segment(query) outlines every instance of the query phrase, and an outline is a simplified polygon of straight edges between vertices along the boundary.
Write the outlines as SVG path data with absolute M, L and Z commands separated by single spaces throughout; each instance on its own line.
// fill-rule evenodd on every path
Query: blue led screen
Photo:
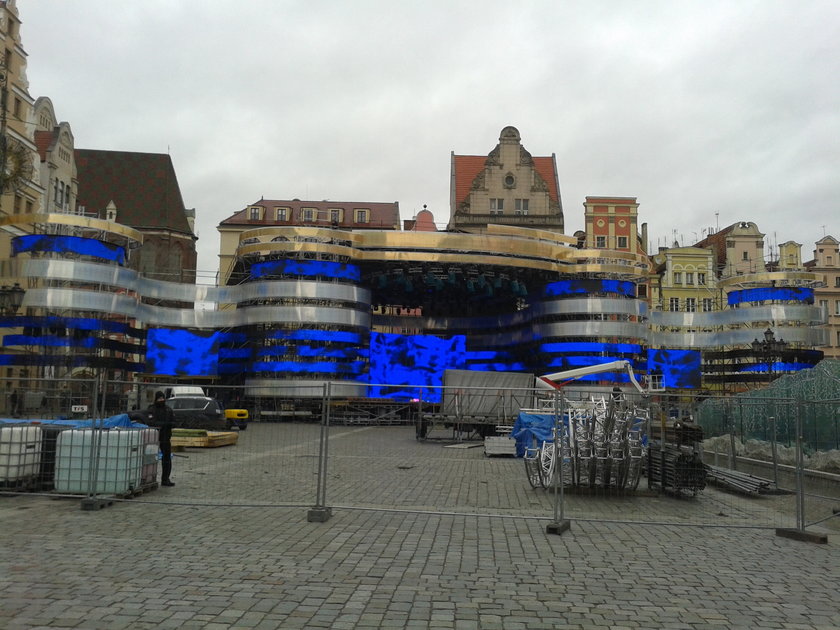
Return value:
M 772 370 L 774 373 L 789 372 L 793 372 L 813 368 L 814 364 L 799 362 L 774 362 L 772 365 Z M 768 363 L 758 363 L 758 364 L 742 367 L 738 372 L 759 372 L 768 373 Z
M 328 261 L 302 260 L 293 260 L 285 259 L 279 260 L 262 262 L 253 264 L 250 269 L 251 277 L 255 279 L 267 276 L 278 276 L 282 275 L 293 276 L 319 276 L 353 281 L 358 282 L 361 278 L 360 268 L 353 264 Z
M 219 347 L 221 332 L 195 332 L 178 329 L 151 328 L 147 331 L 146 372 L 152 374 L 179 376 L 209 376 L 216 375 L 218 371 Z
M 813 289 L 800 287 L 765 287 L 763 288 L 745 289 L 731 292 L 727 296 L 728 305 L 735 305 L 747 302 L 776 301 L 795 301 L 813 304 L 814 300 L 814 293 Z
M 616 294 L 631 297 L 636 297 L 636 286 L 634 282 L 603 279 L 578 279 L 574 278 L 557 281 L 546 285 L 543 290 L 543 296 L 548 297 L 581 294 Z
M 464 369 L 466 338 L 460 334 L 447 339 L 432 336 L 418 335 L 403 335 L 371 332 L 370 349 L 369 396 L 376 398 L 391 398 L 401 400 L 417 399 L 421 394 L 421 386 L 441 386 L 443 382 L 443 372 L 448 369 Z M 423 399 L 432 402 L 441 402 L 441 389 L 422 390 Z M 381 387 L 382 383 L 393 384 L 397 387 Z
M 39 253 L 50 252 L 65 254 L 70 253 L 98 258 L 104 260 L 115 261 L 121 265 L 125 263 L 125 248 L 94 239 L 73 236 L 51 235 L 25 235 L 12 238 L 12 256 L 24 253 L 35 252 Z
M 665 388 L 694 389 L 701 387 L 701 352 L 690 350 L 666 349 L 648 349 L 648 370 L 650 374 L 662 374 L 662 384 Z

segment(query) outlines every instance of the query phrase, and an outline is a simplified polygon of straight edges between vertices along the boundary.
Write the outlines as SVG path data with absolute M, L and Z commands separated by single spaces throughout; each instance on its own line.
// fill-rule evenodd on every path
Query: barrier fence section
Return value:
M 228 387 L 205 386 L 199 394 L 178 390 L 178 383 L 105 382 L 92 378 L 5 383 L 0 438 L 0 489 L 5 493 L 38 493 L 76 497 L 89 501 L 130 501 L 229 506 L 280 506 L 314 508 L 326 519 L 333 509 L 395 510 L 557 520 L 768 528 L 838 528 L 835 512 L 840 506 L 839 400 L 799 400 L 786 397 L 719 397 L 568 388 L 553 392 L 517 387 L 426 388 L 403 400 L 352 398 L 336 383 L 284 388 L 279 385 Z M 157 430 L 148 428 L 149 409 L 156 391 L 166 392 L 175 417 L 171 477 L 175 487 L 160 487 L 160 456 Z

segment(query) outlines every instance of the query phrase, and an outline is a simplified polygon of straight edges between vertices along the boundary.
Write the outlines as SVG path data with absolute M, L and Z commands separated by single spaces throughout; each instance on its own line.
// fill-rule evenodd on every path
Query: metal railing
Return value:
M 247 410 L 248 422 L 229 431 L 189 432 L 173 437 L 173 488 L 159 488 L 159 462 L 154 435 L 123 437 L 138 428 L 113 424 L 127 412 L 146 409 L 154 392 L 176 383 L 101 382 L 94 379 L 31 379 L 25 383 L 4 381 L 0 406 L 0 490 L 5 493 L 65 494 L 93 502 L 126 500 L 226 507 L 252 506 L 309 507 L 311 520 L 325 520 L 337 509 L 389 510 L 578 522 L 604 521 L 629 523 L 833 531 L 839 526 L 833 512 L 840 507 L 840 455 L 829 438 L 831 427 L 814 426 L 836 411 L 838 402 L 763 398 L 760 402 L 719 398 L 720 415 L 695 424 L 695 408 L 710 399 L 660 393 L 644 398 L 627 395 L 613 402 L 608 391 L 596 393 L 588 403 L 580 392 L 545 393 L 533 390 L 437 391 L 427 388 L 415 399 L 406 401 L 358 399 L 335 396 L 331 383 L 312 385 L 312 390 L 205 386 L 205 391 L 229 407 Z M 520 456 L 496 455 L 485 451 L 485 437 L 505 438 Z M 527 424 L 529 414 L 543 421 L 547 436 Z M 114 460 L 129 459 L 130 472 L 118 472 Z M 480 399 L 482 414 L 470 414 L 470 405 Z M 459 403 L 447 414 L 444 396 Z M 15 390 L 17 409 L 10 408 Z

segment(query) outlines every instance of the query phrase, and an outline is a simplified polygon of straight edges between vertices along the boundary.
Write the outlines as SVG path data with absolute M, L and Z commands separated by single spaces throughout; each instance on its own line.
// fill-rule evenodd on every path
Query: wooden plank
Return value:
M 239 436 L 238 432 L 216 432 L 208 431 L 205 436 L 182 437 L 174 436 L 171 439 L 171 444 L 173 448 L 180 447 L 190 447 L 205 448 L 218 447 L 236 444 Z

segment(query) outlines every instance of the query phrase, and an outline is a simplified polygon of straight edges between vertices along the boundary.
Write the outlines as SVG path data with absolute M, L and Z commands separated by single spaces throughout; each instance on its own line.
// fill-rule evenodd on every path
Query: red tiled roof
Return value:
M 717 232 L 708 236 L 694 245 L 692 247 L 711 249 L 715 252 L 716 262 L 719 268 L 726 264 L 726 237 L 732 231 L 736 224 L 733 224 Z
M 276 207 L 290 208 L 292 215 L 289 220 L 282 224 L 297 225 L 301 224 L 297 219 L 301 208 L 313 208 L 317 210 L 345 209 L 342 225 L 362 227 L 362 224 L 355 224 L 353 220 L 353 209 L 367 209 L 370 213 L 368 220 L 364 227 L 376 229 L 393 229 L 399 225 L 399 207 L 398 202 L 385 203 L 379 202 L 356 202 L 289 200 L 277 200 L 261 199 L 236 212 L 221 222 L 219 226 L 228 225 L 278 225 L 275 220 L 253 220 L 249 219 L 248 207 L 259 206 L 269 209 Z M 329 221 L 315 221 L 315 225 L 329 224 Z
M 467 199 L 474 179 L 478 176 L 485 166 L 487 156 L 459 155 L 454 155 L 455 187 L 455 197 L 456 207 Z M 550 199 L 559 202 L 559 186 L 556 177 L 555 160 L 553 156 L 533 157 L 534 167 L 538 174 L 545 180 L 548 187 Z
M 100 218 L 104 218 L 106 205 L 113 199 L 117 209 L 117 222 L 136 228 L 157 228 L 192 234 L 185 213 L 185 208 L 171 158 L 166 154 L 160 154 L 76 149 L 75 155 L 78 177 L 78 204 L 85 207 L 87 213 L 96 213 Z

